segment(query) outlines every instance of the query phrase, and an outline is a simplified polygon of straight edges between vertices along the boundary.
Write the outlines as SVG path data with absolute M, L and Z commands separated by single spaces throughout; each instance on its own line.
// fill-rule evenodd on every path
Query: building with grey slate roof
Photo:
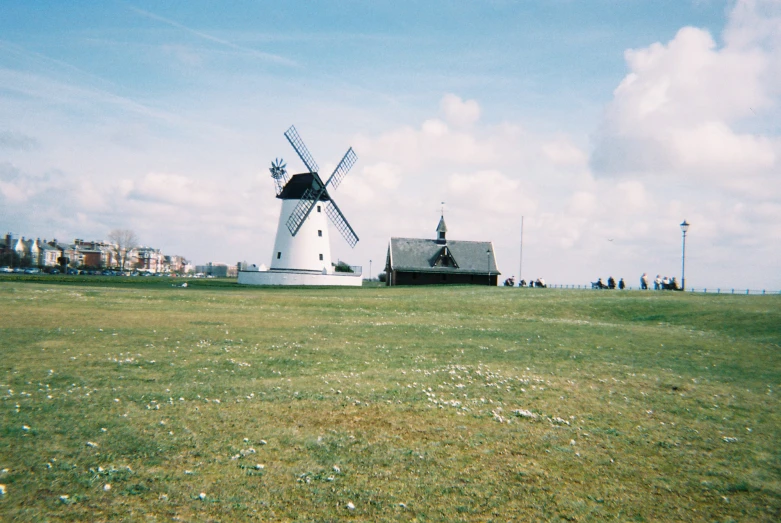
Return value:
M 465 284 L 490 285 L 496 286 L 500 273 L 497 266 L 492 242 L 476 241 L 455 241 L 446 239 L 447 227 L 442 216 L 437 228 L 437 239 L 391 238 L 386 259 L 386 285 Z

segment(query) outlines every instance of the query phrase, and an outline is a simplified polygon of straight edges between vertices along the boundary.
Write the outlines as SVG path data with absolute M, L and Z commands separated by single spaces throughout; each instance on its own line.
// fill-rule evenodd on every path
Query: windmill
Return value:
M 282 208 L 280 214 L 271 266 L 271 271 L 302 271 L 326 274 L 332 271 L 326 215 L 350 246 L 354 247 L 359 239 L 328 191 L 337 188 L 358 158 L 350 147 L 325 183 L 320 176 L 319 167 L 293 125 L 283 134 L 309 171 L 288 177 L 286 163 L 277 157 L 271 164 L 270 173 L 276 184 L 276 197 L 282 200 Z

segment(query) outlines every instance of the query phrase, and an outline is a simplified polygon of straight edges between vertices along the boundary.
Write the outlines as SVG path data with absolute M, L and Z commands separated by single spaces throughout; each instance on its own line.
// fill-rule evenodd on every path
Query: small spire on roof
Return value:
M 442 214 L 436 230 L 438 234 L 437 237 L 437 243 L 446 243 L 446 236 L 447 228 L 445 223 L 443 214 Z

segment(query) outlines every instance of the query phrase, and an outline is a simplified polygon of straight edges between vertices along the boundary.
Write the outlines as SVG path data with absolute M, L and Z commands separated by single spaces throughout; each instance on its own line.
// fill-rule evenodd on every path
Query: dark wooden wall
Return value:
M 488 274 L 466 274 L 452 273 L 444 274 L 413 272 L 396 271 L 392 271 L 388 279 L 387 285 L 427 285 L 460 284 L 489 285 L 497 286 L 497 274 L 491 274 L 489 283 L 489 278 Z

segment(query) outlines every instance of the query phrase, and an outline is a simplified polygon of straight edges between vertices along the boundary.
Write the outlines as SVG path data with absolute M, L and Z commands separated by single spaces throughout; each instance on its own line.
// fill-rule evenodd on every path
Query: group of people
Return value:
M 616 280 L 611 276 L 607 279 L 607 284 L 604 283 L 601 278 L 602 277 L 598 278 L 597 282 L 592 282 L 592 288 L 597 289 L 614 289 L 617 287 L 621 290 L 625 289 L 626 285 L 622 277 L 616 284 Z
M 681 290 L 675 277 L 669 278 L 666 276 L 662 277 L 658 274 L 653 282 L 654 286 L 654 290 Z M 649 290 L 649 280 L 646 272 L 640 277 L 641 290 Z
M 543 278 L 539 278 L 536 280 L 528 282 L 528 287 L 533 287 L 546 288 L 545 280 Z M 508 286 L 513 287 L 515 284 L 515 277 L 513 276 L 504 280 L 504 286 Z M 522 279 L 517 286 L 526 288 L 527 284 L 526 280 Z
M 662 277 L 658 274 L 653 281 L 654 290 L 682 290 L 675 277 L 669 278 L 666 276 Z M 623 278 L 619 278 L 618 282 L 611 276 L 607 278 L 607 283 L 603 282 L 601 277 L 595 282 L 591 282 L 591 289 L 618 289 L 622 290 L 627 288 Z M 528 287 L 535 287 L 546 288 L 545 279 L 539 278 L 528 282 Z M 650 285 L 647 273 L 643 273 L 640 279 L 640 288 L 643 290 L 648 290 Z M 504 286 L 515 287 L 515 275 L 504 280 Z M 520 287 L 527 287 L 527 282 L 523 278 L 518 285 Z
M 654 290 L 681 290 L 675 277 L 669 278 L 666 276 L 662 277 L 658 274 L 653 281 Z M 626 286 L 622 277 L 616 284 L 616 280 L 612 276 L 608 278 L 606 285 L 600 277 L 596 282 L 591 282 L 591 287 L 594 289 L 613 289 L 617 288 L 623 290 Z M 640 288 L 647 291 L 650 287 L 649 276 L 644 272 L 640 279 Z

